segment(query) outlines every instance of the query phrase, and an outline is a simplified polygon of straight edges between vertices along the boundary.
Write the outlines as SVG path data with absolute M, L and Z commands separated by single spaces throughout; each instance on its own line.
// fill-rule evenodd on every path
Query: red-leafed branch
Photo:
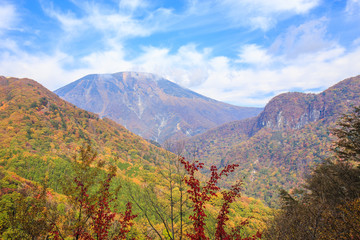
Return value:
M 116 198 L 110 190 L 110 185 L 116 173 L 116 168 L 110 166 L 107 175 L 105 179 L 100 178 L 100 171 L 103 166 L 102 162 L 96 162 L 96 154 L 89 145 L 87 148 L 81 148 L 79 157 L 74 156 L 74 168 L 76 176 L 73 182 L 69 182 L 65 189 L 68 194 L 68 197 L 71 208 L 68 212 L 68 218 L 67 225 L 61 229 L 57 226 L 56 221 L 52 224 L 53 227 L 49 235 L 54 239 L 64 239 L 71 236 L 75 239 L 97 240 L 118 239 L 126 239 L 132 225 L 132 220 L 137 216 L 132 214 L 131 203 L 126 204 L 126 209 L 124 213 L 116 213 L 110 209 L 110 205 Z M 96 193 L 90 194 L 89 188 L 100 182 L 99 190 Z M 93 167 L 96 163 L 98 167 Z M 110 228 L 115 230 L 110 231 Z M 63 229 L 63 234 L 60 233 Z
M 227 176 L 237 168 L 237 164 L 228 165 L 219 172 L 216 166 L 211 166 L 210 170 L 211 172 L 211 176 L 204 186 L 201 186 L 200 182 L 195 176 L 196 172 L 203 168 L 203 163 L 199 163 L 198 161 L 191 163 L 182 158 L 180 160 L 188 174 L 184 179 L 185 183 L 191 188 L 187 192 L 190 194 L 189 198 L 193 203 L 193 214 L 189 217 L 193 222 L 193 233 L 187 233 L 187 237 L 192 240 L 205 240 L 209 239 L 205 233 L 205 220 L 206 216 L 205 211 L 205 204 L 214 196 L 219 192 L 220 188 L 216 185 L 223 176 Z M 242 238 L 238 230 L 243 226 L 249 224 L 247 220 L 242 222 L 239 226 L 233 229 L 228 234 L 225 230 L 225 225 L 229 218 L 229 214 L 230 204 L 234 202 L 240 195 L 241 187 L 241 182 L 237 182 L 229 191 L 222 191 L 223 199 L 223 203 L 217 219 L 215 238 L 217 240 L 253 240 L 261 238 L 261 234 L 258 231 L 255 235 L 246 238 Z
M 189 217 L 193 222 L 193 233 L 188 233 L 187 236 L 192 240 L 200 240 L 209 239 L 205 234 L 205 204 L 221 189 L 216 185 L 219 179 L 220 180 L 222 176 L 227 176 L 229 173 L 233 172 L 238 165 L 237 164 L 227 165 L 219 174 L 216 166 L 211 166 L 211 176 L 209 180 L 204 184 L 206 185 L 202 187 L 199 180 L 195 176 L 196 172 L 203 168 L 203 163 L 199 163 L 198 161 L 191 163 L 182 158 L 180 160 L 188 174 L 188 176 L 184 178 L 185 183 L 191 188 L 187 191 L 190 195 L 189 199 L 193 202 L 193 214 Z M 226 211 L 228 211 L 228 203 L 224 207 L 223 213 L 220 213 L 219 217 L 223 217 L 227 215 Z M 223 229 L 223 224 L 228 218 L 226 219 L 219 219 L 220 223 L 219 228 Z M 230 195 L 224 200 L 229 202 L 229 199 L 234 199 Z M 239 187 L 238 192 L 241 191 Z M 238 193 L 235 194 L 235 188 L 234 193 L 236 196 Z
M 88 194 L 81 188 L 83 198 L 78 199 L 83 202 L 82 205 L 87 213 L 91 216 L 91 220 L 90 227 L 94 233 L 93 235 L 85 231 L 81 228 L 77 229 L 78 232 L 76 232 L 80 237 L 80 239 L 84 239 L 93 240 L 91 239 L 103 240 L 108 239 L 109 229 L 113 225 L 116 214 L 111 211 L 109 204 L 114 200 L 111 196 L 109 190 L 111 181 L 115 174 L 108 174 L 108 178 L 103 182 L 101 193 L 98 200 L 95 204 L 89 204 L 88 200 Z M 130 231 L 130 227 L 133 225 L 132 221 L 137 215 L 132 215 L 131 203 L 127 203 L 125 213 L 123 214 L 119 213 L 121 217 L 119 221 L 120 225 L 120 229 L 116 235 L 113 239 L 115 240 L 126 239 L 126 234 Z
M 217 217 L 217 223 L 215 237 L 217 239 L 231 239 L 230 235 L 226 233 L 225 229 L 224 229 L 226 221 L 230 220 L 228 216 L 229 212 L 230 204 L 234 202 L 236 199 L 236 197 L 240 196 L 241 186 L 241 182 L 239 182 L 233 186 L 232 187 L 230 191 L 223 191 L 222 193 L 223 197 L 223 201 L 224 201 L 218 216 Z

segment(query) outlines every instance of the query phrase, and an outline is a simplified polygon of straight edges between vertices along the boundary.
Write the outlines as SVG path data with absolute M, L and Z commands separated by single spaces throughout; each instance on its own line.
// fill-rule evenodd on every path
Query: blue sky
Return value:
M 288 91 L 319 92 L 343 79 L 360 74 L 360 0 L 210 0 L 107 0 L 90 1 L 82 0 L 0 0 L 0 75 L 33 78 L 52 91 L 88 74 L 97 73 L 113 73 L 123 71 L 135 71 L 155 73 L 192 90 L 215 99 L 242 106 L 263 106 L 275 95 Z

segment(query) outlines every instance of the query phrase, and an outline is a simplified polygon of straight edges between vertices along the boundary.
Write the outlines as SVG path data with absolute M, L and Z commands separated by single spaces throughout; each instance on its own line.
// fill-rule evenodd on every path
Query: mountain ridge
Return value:
M 148 73 L 126 72 L 120 72 L 112 74 L 94 74 L 86 76 L 55 91 L 54 92 L 64 99 L 82 108 L 99 114 L 101 117 L 106 116 L 121 124 L 133 132 L 145 138 L 161 142 L 161 143 L 168 139 L 173 139 L 182 138 L 195 135 L 223 123 L 256 115 L 262 110 L 258 108 L 248 108 L 235 106 L 217 101 L 201 95 L 178 85 L 159 76 Z
M 265 106 L 264 110 L 260 113 L 257 121 L 257 125 L 254 130 L 264 127 L 268 127 L 273 130 L 290 129 L 299 129 L 311 122 L 317 121 L 321 119 L 328 118 L 338 114 L 341 106 L 345 107 L 358 102 L 352 102 L 359 97 L 360 90 L 359 89 L 360 75 L 358 75 L 341 81 L 318 94 L 310 93 L 290 92 L 281 94 L 275 97 Z M 341 102 L 346 100 L 346 104 Z M 285 116 L 283 113 L 285 110 Z
M 337 119 L 343 114 L 347 113 L 352 107 L 360 104 L 360 75 L 343 80 L 322 92 L 317 94 L 296 92 L 280 94 L 272 99 L 258 116 L 249 119 L 230 122 L 188 139 L 185 145 L 188 154 L 192 155 L 195 148 L 199 161 L 205 162 L 205 166 L 215 165 L 221 167 L 230 163 L 240 164 L 241 171 L 237 177 L 244 176 L 248 177 L 246 193 L 251 196 L 265 200 L 269 204 L 275 204 L 273 198 L 279 187 L 289 189 L 300 186 L 304 175 L 306 175 L 310 167 L 328 157 L 331 146 L 331 136 L 330 129 L 336 126 Z
M 122 126 L 107 118 L 100 119 L 98 115 L 78 108 L 74 105 L 63 100 L 54 93 L 45 88 L 40 84 L 33 80 L 25 78 L 20 79 L 0 76 L 0 133 L 3 137 L 0 140 L 0 146 L 5 155 L 14 155 L 7 150 L 14 148 L 20 151 L 26 151 L 32 154 L 39 155 L 44 154 L 58 157 L 60 155 L 67 159 L 70 159 L 76 148 L 87 142 L 91 143 L 105 160 L 114 161 L 136 165 L 140 162 L 152 162 L 156 159 L 161 159 L 165 151 L 151 144 L 140 137 L 132 133 Z

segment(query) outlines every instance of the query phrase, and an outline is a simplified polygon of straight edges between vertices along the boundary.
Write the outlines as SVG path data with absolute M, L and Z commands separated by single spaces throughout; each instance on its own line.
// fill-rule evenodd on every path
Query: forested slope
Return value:
M 60 98 L 33 80 L 12 78 L 0 77 L 0 183 L 1 187 L 0 198 L 0 233 L 9 236 L 27 236 L 22 229 L 24 224 L 30 228 L 37 224 L 27 225 L 25 216 L 32 216 L 25 212 L 41 196 L 39 183 L 45 183 L 48 188 L 48 192 L 45 197 L 47 203 L 42 207 L 61 215 L 57 220 L 66 219 L 66 213 L 72 209 L 67 195 L 66 186 L 74 185 L 74 180 L 84 161 L 79 150 L 82 146 L 90 145 L 97 154 L 96 161 L 100 161 L 98 177 L 92 176 L 93 170 L 88 170 L 90 175 L 83 175 L 89 182 L 99 179 L 97 183 L 89 189 L 92 194 L 101 188 L 101 184 L 109 170 L 108 166 L 114 166 L 116 175 L 112 181 L 111 194 L 121 186 L 114 201 L 122 210 L 128 201 L 133 203 L 133 210 L 138 216 L 131 234 L 140 239 L 146 235 L 154 235 L 155 228 L 161 235 L 167 235 L 163 218 L 169 219 L 170 206 L 174 206 L 169 199 L 170 192 L 174 194 L 174 200 L 179 198 L 179 186 L 174 183 L 176 178 L 178 183 L 182 182 L 179 173 L 173 172 L 176 168 L 177 156 L 155 146 L 108 119 L 100 119 L 97 115 L 78 108 Z M 259 229 L 264 228 L 264 221 L 272 212 L 259 201 L 251 198 L 243 197 L 231 209 L 231 223 L 236 224 L 251 216 L 250 223 L 245 230 L 250 234 Z M 216 214 L 219 209 L 220 196 L 214 198 L 207 206 L 209 217 L 209 226 L 214 223 Z M 22 221 L 14 220 L 9 213 L 19 204 L 21 211 L 25 211 L 23 215 L 18 216 Z M 189 218 L 191 211 L 191 205 L 186 197 L 187 210 L 182 217 L 189 227 Z M 161 214 L 155 212 L 159 210 L 153 206 L 161 206 Z M 87 167 L 97 169 L 95 162 Z M 181 189 L 186 196 L 186 189 L 184 185 Z M 174 225 L 177 229 L 179 222 L 177 218 Z M 172 176 L 169 187 L 168 174 Z M 214 231 L 214 225 L 207 230 Z M 205 179 L 200 174 L 199 179 Z M 146 213 L 140 209 L 147 209 Z M 184 227 L 183 231 L 190 229 Z M 74 190 L 78 189 L 75 184 Z M 150 221 L 153 227 L 149 225 Z
M 354 106 L 360 105 L 360 75 L 342 81 L 319 94 L 287 93 L 277 96 L 270 101 L 258 117 L 229 123 L 192 138 L 186 144 L 186 148 L 189 154 L 195 153 L 201 161 L 205 162 L 207 166 L 214 164 L 218 166 L 223 166 L 229 163 L 239 163 L 241 171 L 237 173 L 239 178 L 246 176 L 246 193 L 250 196 L 261 198 L 271 205 L 276 204 L 277 189 L 284 188 L 288 189 L 297 186 L 302 183 L 303 177 L 312 166 L 328 156 L 331 140 L 330 128 L 334 126 L 338 117 L 347 112 Z

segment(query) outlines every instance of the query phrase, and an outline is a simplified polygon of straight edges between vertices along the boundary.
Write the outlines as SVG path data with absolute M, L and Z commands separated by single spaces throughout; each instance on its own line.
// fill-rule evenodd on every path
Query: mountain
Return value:
M 356 76 L 342 81 L 319 94 L 307 94 L 295 92 L 282 94 L 272 99 L 257 119 L 253 131 L 256 131 L 264 127 L 268 127 L 274 130 L 295 129 L 299 129 L 311 122 L 315 122 L 324 118 L 327 121 L 333 121 L 342 113 L 346 111 L 351 105 L 358 104 L 360 90 L 359 81 L 360 77 Z
M 26 179 L 37 181 L 43 177 L 46 172 L 53 172 L 51 183 L 56 187 L 56 181 L 65 174 L 71 158 L 78 148 L 86 143 L 91 143 L 92 147 L 99 153 L 99 157 L 105 161 L 113 163 L 128 177 L 136 177 L 140 171 L 147 172 L 148 166 L 154 166 L 155 162 L 164 160 L 166 154 L 164 150 L 153 145 L 136 135 L 132 133 L 122 126 L 107 118 L 100 119 L 98 115 L 78 108 L 72 104 L 65 101 L 33 80 L 27 79 L 8 78 L 0 76 L 0 165 L 6 169 L 15 172 Z
M 189 139 L 186 144 L 188 154 L 197 155 L 200 161 L 205 162 L 207 166 L 214 164 L 221 167 L 229 163 L 235 163 L 240 164 L 238 177 L 247 176 L 245 191 L 248 195 L 263 199 L 270 205 L 275 203 L 277 189 L 282 188 L 290 189 L 301 184 L 303 176 L 307 173 L 310 167 L 331 155 L 330 149 L 332 140 L 329 128 L 335 127 L 337 119 L 343 114 L 351 110 L 351 106 L 356 106 L 360 104 L 360 76 L 346 79 L 318 94 L 309 94 L 294 92 L 281 94 L 275 97 L 267 104 L 262 112 L 256 117 L 244 120 L 230 122 Z
M 58 217 L 60 227 L 66 223 L 63 215 L 71 212 L 71 204 L 65 199 L 62 182 L 66 179 L 71 180 L 75 178 L 75 172 L 71 163 L 74 156 L 79 151 L 79 147 L 89 143 L 98 154 L 97 159 L 115 166 L 117 175 L 112 182 L 118 187 L 122 186 L 116 197 L 116 206 L 124 206 L 129 201 L 133 202 L 134 210 L 138 216 L 135 220 L 134 232 L 142 236 L 135 239 L 143 239 L 145 234 L 149 233 L 151 227 L 137 205 L 148 206 L 156 201 L 156 209 L 159 205 L 166 212 L 170 208 L 169 199 L 169 183 L 175 194 L 174 198 L 179 196 L 177 180 L 181 179 L 174 172 L 174 161 L 177 157 L 134 134 L 122 126 L 107 118 L 100 119 L 98 115 L 79 108 L 62 99 L 33 80 L 27 79 L 9 78 L 0 76 L 0 216 L 0 239 L 6 239 L 19 232 L 26 231 L 21 227 L 29 223 L 22 220 L 21 224 L 13 218 L 14 214 L 19 216 L 14 199 L 18 199 L 20 194 L 24 195 L 24 210 L 32 212 L 33 208 L 32 198 L 39 199 L 35 191 L 38 183 L 45 181 L 49 188 L 47 192 L 47 208 L 51 208 L 51 214 Z M 236 225 L 249 218 L 250 225 L 244 229 L 250 233 L 263 228 L 267 219 L 273 212 L 260 201 L 242 195 L 240 201 L 232 204 L 231 214 L 229 223 Z M 149 206 L 150 218 L 163 237 L 168 236 L 162 222 Z M 206 206 L 209 215 L 214 219 L 221 204 L 220 196 Z M 188 209 L 190 203 L 186 202 L 186 212 L 183 218 L 188 219 L 192 211 Z M 106 178 L 106 168 L 102 168 L 101 172 Z M 26 239 L 18 235 L 12 239 Z M 177 208 L 178 203 L 170 206 Z M 79 156 L 76 161 L 81 162 Z M 166 178 L 172 176 L 173 180 Z M 184 198 L 189 199 L 187 194 Z M 42 207 L 41 212 L 46 210 Z M 9 226 L 10 221 L 13 225 Z
M 205 97 L 158 76 L 147 73 L 125 72 L 112 74 L 94 74 L 86 76 L 55 91 L 57 95 L 81 108 L 97 113 L 101 117 L 107 117 L 121 124 L 131 131 L 147 139 L 154 140 L 161 143 L 170 138 L 177 139 L 195 135 L 227 122 L 255 116 L 262 110 L 259 108 L 253 108 L 239 107 L 224 103 Z

